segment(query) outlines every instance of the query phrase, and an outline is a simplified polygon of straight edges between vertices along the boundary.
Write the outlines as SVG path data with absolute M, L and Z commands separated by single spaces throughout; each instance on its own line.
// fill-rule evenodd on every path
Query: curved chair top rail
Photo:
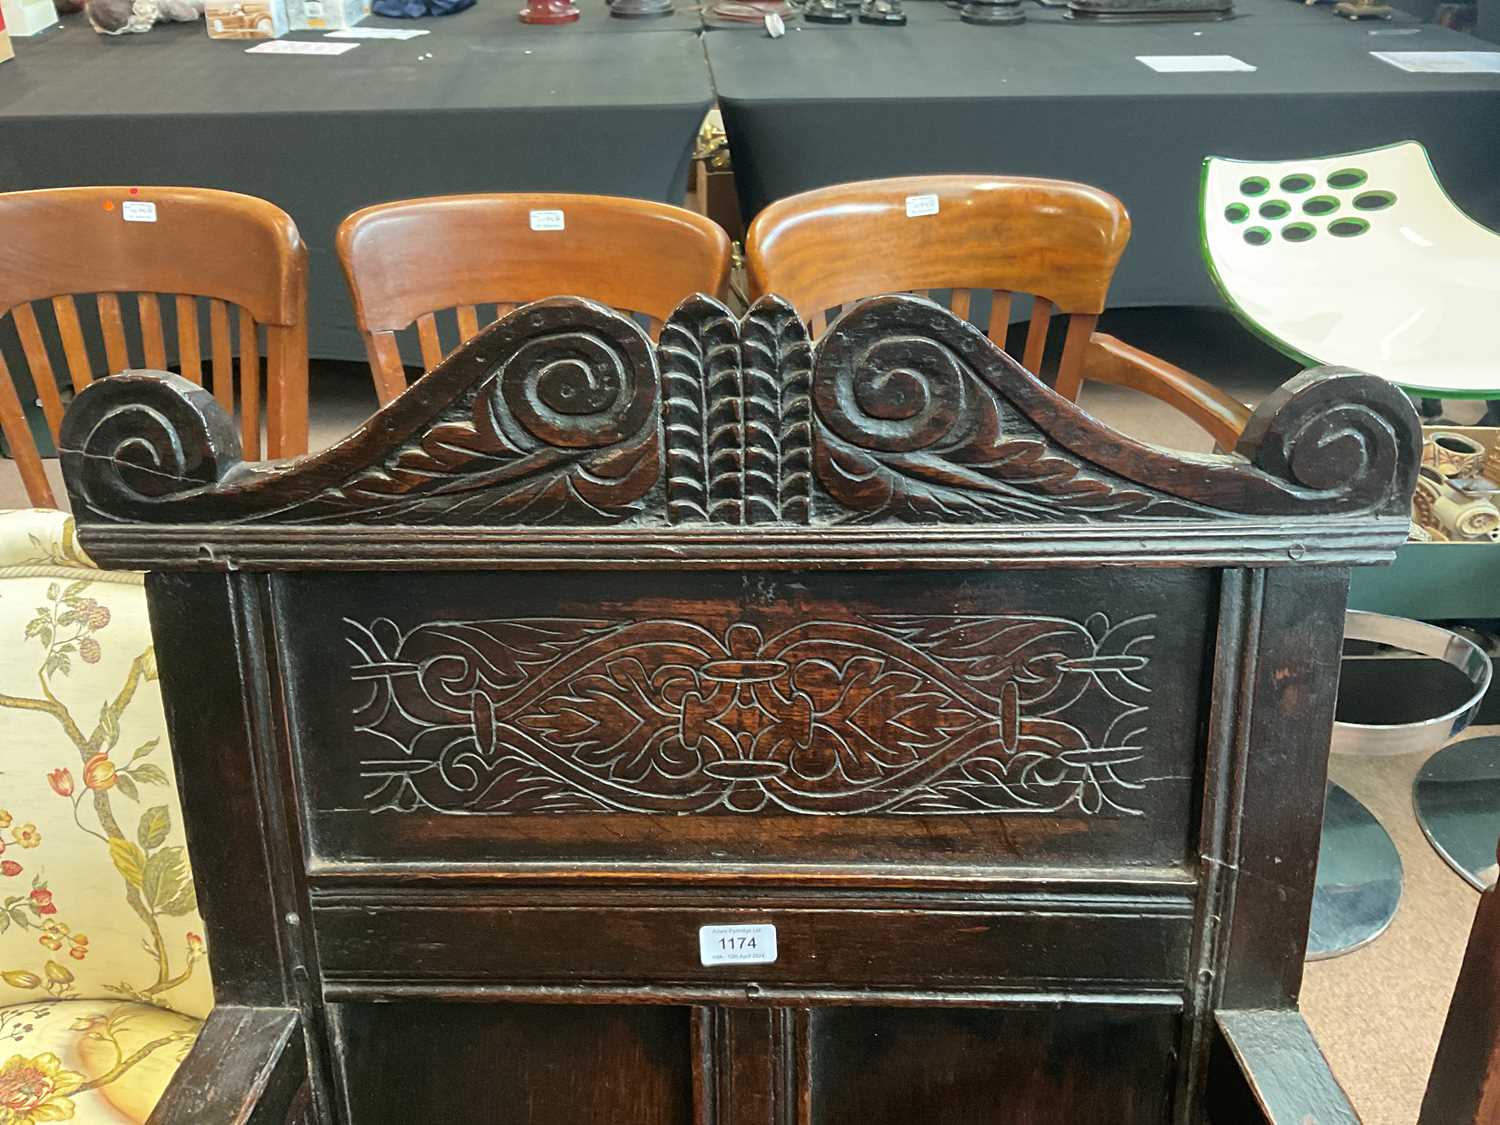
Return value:
M 0 243 L 4 244 L 5 266 L 0 272 L 0 312 L 28 302 L 81 293 L 138 292 L 185 294 L 228 301 L 245 309 L 263 326 L 297 326 L 302 318 L 306 251 L 294 222 L 283 210 L 264 200 L 227 191 L 182 187 L 91 186 L 0 194 Z M 140 202 L 154 204 L 154 221 L 124 221 L 125 203 Z
M 340 226 L 336 247 L 353 295 L 358 325 L 365 332 L 399 331 L 433 311 L 498 302 L 521 303 L 552 296 L 561 280 L 600 303 L 664 320 L 685 295 L 709 287 L 720 297 L 727 286 L 731 256 L 728 235 L 707 217 L 675 206 L 630 198 L 543 193 L 444 196 L 400 201 L 367 207 L 347 217 Z M 552 223 L 536 227 L 533 214 L 548 211 Z
M 1384 561 L 1405 538 L 1421 438 L 1411 403 L 1385 380 L 1338 368 L 1303 372 L 1260 404 L 1233 455 L 1180 455 L 1113 432 L 1029 374 L 975 328 L 926 299 L 881 297 L 847 310 L 813 348 L 795 310 L 781 298 L 763 298 L 741 319 L 710 297 L 692 297 L 671 313 L 655 345 L 635 322 L 588 300 L 558 297 L 525 306 L 482 332 L 345 439 L 320 453 L 269 467 L 242 463 L 232 422 L 201 388 L 172 376 L 124 375 L 89 386 L 66 414 L 62 462 L 85 547 L 104 564 L 142 568 L 685 567 L 1220 566 Z
M 826 310 L 881 293 L 952 288 L 991 289 L 1045 297 L 1060 313 L 1097 315 L 1104 310 L 1109 283 L 1130 236 L 1130 219 L 1121 201 L 1099 189 L 1067 181 L 1001 176 L 942 175 L 863 181 L 814 190 L 777 201 L 758 213 L 746 237 L 746 257 L 753 296 L 777 292 L 809 319 Z

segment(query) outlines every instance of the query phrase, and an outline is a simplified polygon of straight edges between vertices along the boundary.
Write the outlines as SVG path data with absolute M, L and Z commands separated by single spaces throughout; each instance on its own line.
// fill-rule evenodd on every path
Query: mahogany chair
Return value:
M 248 459 L 260 458 L 262 422 L 266 433 L 265 454 L 272 458 L 300 455 L 307 449 L 306 250 L 290 217 L 269 202 L 235 193 L 197 188 L 101 186 L 0 193 L 0 323 L 11 320 L 54 443 L 65 411 L 56 373 L 65 366 L 74 393 L 96 378 L 134 368 L 165 369 L 174 351 L 183 377 L 202 383 L 205 321 L 214 395 L 228 412 L 238 408 L 242 450 Z M 0 425 L 33 505 L 52 507 L 56 504 L 9 369 L 0 355 Z M 264 403 L 261 391 L 261 354 L 266 355 Z
M 566 1125 L 889 1125 L 900 1122 L 1162 1125 L 1357 1122 L 1298 1010 L 1351 566 L 1387 562 L 1405 539 L 1421 441 L 1412 404 L 1388 381 L 1344 370 L 1306 371 L 1260 403 L 1231 454 L 1178 455 L 1112 431 L 1036 380 L 973 327 L 927 301 L 888 295 L 851 309 L 812 347 L 798 311 L 768 297 L 739 317 L 708 297 L 684 301 L 653 342 L 638 323 L 594 302 L 561 297 L 528 305 L 475 336 L 343 442 L 287 467 L 242 466 L 232 426 L 210 396 L 183 379 L 128 376 L 91 386 L 68 410 L 63 464 L 83 546 L 105 566 L 143 569 L 217 1004 L 152 1119 L 155 1125 L 262 1122 Z
M 998 176 L 942 175 L 863 181 L 814 190 L 775 202 L 755 217 L 746 239 L 746 261 L 752 298 L 774 292 L 790 301 L 819 337 L 835 311 L 853 301 L 889 292 L 915 292 L 932 298 L 950 292 L 949 307 L 1004 348 L 1014 296 L 1031 295 L 1032 308 L 1020 361 L 1028 371 L 1040 372 L 1055 316 L 1067 317 L 1054 389 L 1074 402 L 1085 379 L 1125 386 L 1166 401 L 1207 431 L 1222 448 L 1231 448 L 1250 413 L 1243 405 L 1205 380 L 1096 330 L 1114 271 L 1130 235 L 1130 221 L 1122 202 L 1100 189 L 1066 181 Z
M 697 291 L 723 297 L 728 283 L 732 249 L 726 232 L 705 216 L 677 207 L 632 198 L 559 194 L 491 194 L 423 198 L 376 205 L 351 214 L 339 227 L 337 246 L 366 345 L 378 400 L 386 404 L 408 385 L 397 334 L 415 325 L 424 371 L 435 367 L 448 352 L 520 304 L 568 291 L 644 318 L 653 337 L 676 304 Z

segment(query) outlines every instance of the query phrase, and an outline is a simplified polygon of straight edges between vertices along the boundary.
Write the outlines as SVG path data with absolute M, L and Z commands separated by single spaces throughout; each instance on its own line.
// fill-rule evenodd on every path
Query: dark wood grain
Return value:
M 694 1124 L 691 1011 L 688 1007 L 410 1003 L 397 1005 L 344 1003 L 336 1008 L 345 1111 L 352 1122 L 442 1122 L 446 1125 L 491 1125 L 498 1121 L 523 1125 L 690 1125 Z
M 198 879 L 198 906 L 210 931 L 234 934 L 234 940 L 210 945 L 209 952 L 218 1003 L 276 1008 L 288 1003 L 287 982 L 283 976 L 276 910 L 268 861 L 260 780 L 257 776 L 252 721 L 240 679 L 241 643 L 229 579 L 221 575 L 160 573 L 148 576 L 148 599 L 159 675 L 163 684 L 167 726 L 183 802 L 185 835 L 194 861 L 217 874 L 213 879 Z M 177 683 L 197 685 L 190 694 L 170 690 Z M 193 637 L 191 645 L 171 644 L 173 637 Z M 220 676 L 203 676 L 205 668 L 224 669 Z
M 800 317 L 771 297 L 740 319 L 705 297 L 672 314 L 656 342 L 607 308 L 568 298 L 528 305 L 475 337 L 343 443 L 273 471 L 240 463 L 235 429 L 211 395 L 184 379 L 116 377 L 87 388 L 64 418 L 65 466 L 85 545 L 108 565 L 145 564 L 160 668 L 221 1005 L 284 1006 L 306 1037 L 307 1096 L 290 1111 L 320 1125 L 379 1125 L 387 1121 L 788 1125 L 900 1122 L 1135 1122 L 1262 1121 L 1344 1109 L 1296 1013 L 1350 564 L 1384 560 L 1404 537 L 1417 448 L 1412 407 L 1383 381 L 1343 371 L 1304 372 L 1260 409 L 1233 454 L 1182 457 L 1117 436 L 1024 373 L 976 330 L 924 300 L 888 297 L 845 312 L 811 349 Z M 703 964 L 699 927 L 737 923 L 777 927 L 774 962 Z
M 698 895 L 686 901 L 659 895 L 602 906 L 584 901 L 550 903 L 541 895 L 502 896 L 459 891 L 445 893 L 347 896 L 315 906 L 314 918 L 327 981 L 372 988 L 404 981 L 458 992 L 500 982 L 562 984 L 575 977 L 612 985 L 628 984 L 648 965 L 657 978 L 688 984 L 778 985 L 788 992 L 800 987 L 979 990 L 1001 979 L 1014 994 L 1050 991 L 1061 974 L 1075 987 L 1105 994 L 1179 989 L 1185 974 L 1190 920 L 1182 902 L 1079 896 L 1057 904 L 1044 897 L 968 909 L 943 899 L 912 900 L 881 910 L 842 905 L 838 910 L 747 905 L 727 896 Z M 744 967 L 699 965 L 697 935 L 702 924 L 775 923 L 782 952 L 775 964 Z M 912 949 L 942 948 L 942 960 L 912 963 Z
M 1223 1010 L 1216 1015 L 1206 1119 L 1213 1125 L 1356 1125 L 1360 1122 L 1299 1011 L 1285 1010 Z
M 1500 1120 L 1500 892 L 1493 886 L 1482 895 L 1421 1110 L 1420 1125 L 1483 1125 Z
M 1223 960 L 1217 971 L 1217 1004 L 1229 1008 L 1279 1008 L 1293 1004 L 1300 989 L 1325 799 L 1328 743 L 1336 700 L 1348 582 L 1347 568 L 1309 568 L 1266 573 L 1254 638 L 1245 639 L 1253 658 L 1245 665 L 1245 679 L 1238 691 L 1238 743 L 1230 786 L 1240 804 L 1228 844 L 1237 875 L 1224 907 Z
M 182 1062 L 148 1121 L 154 1125 L 300 1125 L 307 1103 L 307 1069 L 300 1024 L 296 1011 L 280 1008 L 255 1008 L 220 1003 L 210 1012 L 188 1057 Z
M 896 1125 L 929 1119 L 960 1125 L 1034 1125 L 1068 1122 L 1105 1122 L 1120 1125 L 1167 1121 L 1172 1099 L 1170 1047 L 1177 1031 L 1177 1016 L 1159 1012 L 1047 1012 L 837 1008 L 815 1011 L 811 1025 L 812 1118 L 821 1125 Z

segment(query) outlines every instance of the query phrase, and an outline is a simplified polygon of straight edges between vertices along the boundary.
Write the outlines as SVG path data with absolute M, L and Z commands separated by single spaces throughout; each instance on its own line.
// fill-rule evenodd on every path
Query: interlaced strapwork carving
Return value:
M 388 618 L 346 624 L 361 698 L 352 718 L 370 809 L 496 815 L 621 812 L 695 814 L 786 813 L 807 815 L 1053 813 L 1133 815 L 1144 782 L 1137 763 L 1151 755 L 1148 682 L 1153 615 L 1115 622 L 1098 612 L 1081 621 L 1047 615 L 883 615 L 845 620 L 813 620 L 772 631 L 744 619 L 719 630 L 685 618 L 626 620 L 543 618 L 435 622 L 404 630 Z

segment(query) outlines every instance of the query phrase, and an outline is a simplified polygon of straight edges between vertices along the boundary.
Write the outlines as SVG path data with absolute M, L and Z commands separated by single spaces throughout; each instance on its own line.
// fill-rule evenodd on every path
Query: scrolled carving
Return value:
M 594 449 L 617 443 L 638 432 L 650 417 L 656 400 L 648 378 L 626 357 L 626 351 L 600 332 L 564 331 L 524 341 L 491 379 L 487 414 L 476 414 L 475 424 L 499 430 L 505 427 L 506 414 L 494 397 L 502 398 L 511 415 L 528 434 L 532 444 L 572 449 Z
M 1336 503 L 1365 507 L 1406 518 L 1420 460 L 1421 426 L 1407 397 L 1385 379 L 1344 368 L 1322 367 L 1300 373 L 1262 401 L 1244 430 L 1237 451 L 1262 470 L 1307 490 L 1307 502 Z
M 659 479 L 657 374 L 648 341 L 636 324 L 601 306 L 572 299 L 541 302 L 524 308 L 497 323 L 424 378 L 439 394 L 466 380 L 464 365 L 490 368 L 469 390 L 460 388 L 443 411 L 380 464 L 328 488 L 297 506 L 302 519 L 333 518 L 355 512 L 362 522 L 424 522 L 474 514 L 491 523 L 617 523 L 639 513 L 641 499 Z
M 527 305 L 478 334 L 347 439 L 298 463 L 294 471 L 272 466 L 246 467 L 216 492 L 190 486 L 212 483 L 238 455 L 230 420 L 210 396 L 179 378 L 152 374 L 112 388 L 115 378 L 85 390 L 70 413 L 66 441 L 81 469 L 69 478 L 77 512 L 189 522 L 209 519 L 290 523 L 515 523 L 592 525 L 622 522 L 641 514 L 641 500 L 659 480 L 658 379 L 650 341 L 634 322 L 593 302 L 564 298 Z M 143 484 L 139 457 L 118 471 L 82 470 L 109 441 L 124 442 L 123 431 L 149 422 L 151 409 L 178 403 L 183 449 L 230 450 L 234 456 L 203 457 L 148 510 L 134 494 Z M 110 428 L 88 437 L 107 417 Z
M 844 313 L 813 349 L 797 312 L 780 298 L 764 297 L 741 319 L 707 296 L 689 298 L 667 319 L 656 347 L 633 320 L 587 300 L 561 297 L 524 306 L 470 340 L 344 441 L 290 465 L 241 465 L 234 424 L 204 389 L 174 376 L 130 372 L 87 387 L 68 412 L 61 443 L 70 493 L 87 538 L 90 523 L 442 525 L 452 527 L 651 525 L 789 525 L 859 523 L 1018 525 L 1188 521 L 1218 527 L 1237 519 L 1405 515 L 1418 462 L 1418 420 L 1402 393 L 1381 379 L 1333 368 L 1304 373 L 1268 398 L 1254 415 L 1234 456 L 1171 453 L 1110 430 L 1021 368 L 978 330 L 930 301 L 902 295 L 877 298 Z
M 903 296 L 870 301 L 841 316 L 817 347 L 812 391 L 820 426 L 816 454 L 819 479 L 835 499 L 862 519 L 892 519 L 908 522 L 979 522 L 1114 518 L 1142 515 L 1187 514 L 1192 508 L 1166 495 L 1105 477 L 1084 462 L 1049 450 L 1045 435 L 1006 403 L 1005 383 L 1040 385 L 969 325 L 931 302 Z
M 71 489 L 91 507 L 145 519 L 172 497 L 215 483 L 241 459 L 241 447 L 232 421 L 205 388 L 177 375 L 129 370 L 92 384 L 65 415 L 59 442 L 63 467 Z

